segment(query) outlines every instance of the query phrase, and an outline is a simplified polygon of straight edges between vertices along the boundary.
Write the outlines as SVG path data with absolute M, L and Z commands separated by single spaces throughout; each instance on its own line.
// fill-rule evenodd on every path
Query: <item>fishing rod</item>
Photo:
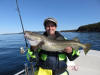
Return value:
M 18 5 L 18 1 L 16 0 L 16 4 L 18 13 L 20 20 L 23 32 L 24 35 L 25 35 L 24 31 L 24 27 L 22 19 L 20 12 L 19 6 Z M 26 39 L 25 36 L 24 37 L 25 43 L 26 50 L 28 48 L 28 44 Z
M 16 0 L 17 11 L 18 11 L 19 16 L 22 28 L 23 32 L 24 35 L 25 35 L 23 22 L 22 19 L 20 12 L 19 6 L 18 5 L 18 1 Z M 26 63 L 25 65 L 25 71 L 26 75 L 28 75 L 28 67 Z M 25 36 L 24 37 L 24 38 L 26 46 L 26 51 L 28 50 L 27 47 L 28 49 L 28 44 L 26 39 Z M 32 75 L 34 75 L 33 66 L 32 62 L 30 62 L 31 67 Z M 22 55 L 25 51 L 22 46 L 21 51 Z M 37 51 L 34 53 L 36 56 L 37 58 L 38 56 L 38 52 L 36 52 L 39 50 L 35 50 Z M 37 60 L 38 62 L 38 59 Z
M 24 35 L 25 35 L 23 22 L 22 19 L 20 12 L 19 6 L 18 5 L 18 1 L 16 0 L 17 11 L 18 11 L 19 16 L 22 28 L 23 32 Z M 24 53 L 28 50 L 27 47 L 28 49 L 28 44 L 26 39 L 25 36 L 24 37 L 26 50 L 25 51 L 23 47 L 20 48 L 20 52 L 23 54 Z M 28 75 L 28 68 L 27 63 L 23 64 L 25 65 L 25 75 Z

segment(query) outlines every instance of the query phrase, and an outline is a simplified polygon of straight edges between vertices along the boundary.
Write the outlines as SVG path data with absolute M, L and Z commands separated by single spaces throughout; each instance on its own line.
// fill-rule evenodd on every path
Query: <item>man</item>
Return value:
M 67 69 L 66 71 L 67 66 L 66 61 L 67 63 L 67 56 L 70 61 L 71 61 L 75 59 L 79 56 L 78 53 L 80 51 L 76 50 L 75 50 L 71 47 L 66 47 L 64 50 L 64 52 L 50 52 L 52 51 L 48 52 L 50 51 L 41 50 L 37 51 L 39 52 L 39 56 L 38 54 L 39 58 L 38 66 L 37 75 L 69 75 Z M 57 22 L 56 19 L 52 18 L 47 18 L 46 20 L 45 18 L 44 25 L 46 31 L 42 34 L 45 36 L 49 38 L 49 39 L 58 40 L 65 40 L 65 39 L 60 33 L 56 31 L 57 26 Z M 34 48 L 36 47 L 32 46 L 31 47 L 31 51 L 34 51 Z

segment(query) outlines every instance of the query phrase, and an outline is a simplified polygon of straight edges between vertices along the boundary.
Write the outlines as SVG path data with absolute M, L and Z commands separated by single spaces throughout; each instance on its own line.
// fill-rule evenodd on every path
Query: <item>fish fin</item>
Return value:
M 41 41 L 38 45 L 39 49 L 44 43 L 44 41 Z
M 80 47 L 79 46 L 75 46 L 76 47 L 72 47 L 74 48 L 72 49 L 79 50 Z
M 73 37 L 73 41 L 79 42 L 81 41 L 77 38 L 79 37 L 75 37 L 74 39 Z
M 44 43 L 44 41 L 41 41 L 36 47 L 34 50 L 37 50 L 38 48 L 42 48 L 41 47 Z
M 84 48 L 84 50 L 85 56 L 87 54 L 90 49 L 91 45 L 89 44 L 85 44 L 86 48 Z

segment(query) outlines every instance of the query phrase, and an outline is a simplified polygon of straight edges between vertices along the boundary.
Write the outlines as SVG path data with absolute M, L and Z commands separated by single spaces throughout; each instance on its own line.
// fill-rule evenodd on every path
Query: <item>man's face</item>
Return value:
M 45 28 L 48 34 L 50 35 L 54 35 L 56 30 L 56 27 L 53 22 L 49 22 L 49 24 L 48 22 Z

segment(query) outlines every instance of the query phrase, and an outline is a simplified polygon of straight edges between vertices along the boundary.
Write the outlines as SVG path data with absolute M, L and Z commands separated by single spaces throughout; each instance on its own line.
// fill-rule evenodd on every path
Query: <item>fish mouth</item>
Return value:
M 35 46 L 39 44 L 39 40 L 38 42 L 36 39 L 32 39 L 28 36 L 27 32 L 24 36 L 32 46 Z
M 31 39 L 26 32 L 24 36 L 27 40 L 34 41 L 35 41 L 35 39 Z

